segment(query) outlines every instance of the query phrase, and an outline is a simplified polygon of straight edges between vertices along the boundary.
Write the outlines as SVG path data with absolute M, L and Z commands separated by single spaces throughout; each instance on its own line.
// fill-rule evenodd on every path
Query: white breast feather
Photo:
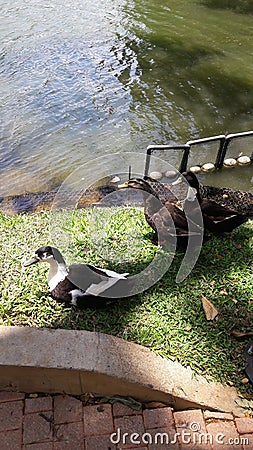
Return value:
M 58 284 L 60 282 L 64 280 L 68 273 L 67 269 L 66 269 L 65 265 L 59 264 L 56 263 L 53 259 L 51 263 L 50 261 L 50 268 L 48 276 L 48 283 L 50 291 L 52 291 Z

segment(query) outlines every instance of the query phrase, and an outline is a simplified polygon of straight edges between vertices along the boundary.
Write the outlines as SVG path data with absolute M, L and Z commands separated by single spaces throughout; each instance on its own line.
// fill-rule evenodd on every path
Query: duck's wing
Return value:
M 179 236 L 183 235 L 187 236 L 194 235 L 199 235 L 202 231 L 200 226 L 191 221 L 191 226 L 189 227 L 188 220 L 183 210 L 182 210 L 173 203 L 167 202 L 157 213 L 153 215 L 152 219 L 157 231 L 164 237 L 167 235 L 172 236 Z
M 206 228 L 213 232 L 218 233 L 230 232 L 248 220 L 248 216 L 240 214 L 235 211 L 226 208 L 220 205 L 215 202 L 210 200 L 204 199 L 201 204 L 201 207 Z
M 166 210 L 170 215 L 177 230 L 177 228 L 178 228 L 182 230 L 188 231 L 188 224 L 186 216 L 183 210 L 182 210 L 173 203 L 169 202 L 166 202 L 165 205 Z
M 113 271 L 101 269 L 89 264 L 74 264 L 68 267 L 68 278 L 74 286 L 82 291 L 84 295 L 102 296 L 105 290 L 106 291 L 120 280 L 125 278 L 126 274 L 119 274 Z
M 206 199 L 214 201 L 221 206 L 231 210 L 235 211 L 239 214 L 244 214 L 248 216 L 248 218 L 253 218 L 253 194 L 250 192 L 241 191 L 230 188 L 220 188 L 207 185 L 203 186 L 202 199 L 207 198 Z
M 231 209 L 225 207 L 212 200 L 207 199 L 203 199 L 200 206 L 201 206 L 202 213 L 208 216 L 213 220 L 216 221 L 220 221 L 225 220 L 229 218 L 238 216 L 239 214 L 235 211 Z
M 111 277 L 119 279 L 125 279 L 128 274 L 129 276 L 129 273 L 126 273 L 120 274 L 114 271 L 107 269 L 102 269 L 90 264 L 87 264 L 88 267 L 93 271 L 98 274 L 102 276 Z
M 228 217 L 222 220 L 217 221 L 213 220 L 209 217 L 204 215 L 204 222 L 207 229 L 215 233 L 220 233 L 231 232 L 236 228 L 244 223 L 249 219 L 245 216 L 239 215 Z

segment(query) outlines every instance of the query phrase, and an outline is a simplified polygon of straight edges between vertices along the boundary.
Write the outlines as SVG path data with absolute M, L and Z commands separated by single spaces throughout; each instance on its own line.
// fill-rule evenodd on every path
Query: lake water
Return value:
M 72 0 L 62 1 L 13 0 L 9 3 L 0 0 L 1 10 L 0 40 L 1 44 L 0 65 L 0 100 L 1 128 L 0 195 L 18 194 L 28 191 L 50 190 L 83 164 L 89 165 L 96 157 L 121 152 L 135 152 L 139 159 L 144 159 L 147 146 L 151 144 L 183 144 L 189 140 L 220 134 L 253 130 L 253 9 L 251 1 L 183 0 L 165 2 L 154 0 Z M 225 184 L 244 189 L 252 188 L 252 165 L 246 168 L 227 171 L 212 176 L 217 184 Z M 246 145 L 240 143 L 242 152 L 251 155 L 253 147 L 253 137 Z M 109 175 L 114 173 L 113 157 L 105 159 Z M 177 165 L 178 157 L 172 153 L 170 163 Z M 217 152 L 214 148 L 209 156 L 214 160 Z

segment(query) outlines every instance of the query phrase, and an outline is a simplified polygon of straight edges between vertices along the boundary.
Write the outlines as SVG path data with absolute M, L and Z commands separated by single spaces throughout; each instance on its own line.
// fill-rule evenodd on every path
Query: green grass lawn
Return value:
M 37 214 L 9 216 L 0 215 L 0 226 L 2 245 L 0 250 L 1 282 L 0 324 L 87 330 L 108 333 L 145 346 L 161 355 L 191 367 L 195 372 L 209 378 L 235 385 L 242 392 L 252 392 L 252 385 L 242 383 L 244 376 L 244 363 L 243 352 L 246 342 L 237 340 L 229 334 L 233 328 L 243 331 L 252 330 L 253 294 L 252 260 L 253 234 L 253 222 L 246 223 L 229 236 L 223 237 L 213 237 L 202 249 L 198 261 L 190 275 L 182 283 L 176 283 L 175 279 L 183 257 L 183 252 L 177 252 L 171 265 L 163 278 L 145 292 L 116 302 L 103 309 L 70 309 L 54 301 L 47 293 L 47 278 L 48 266 L 44 264 L 23 268 L 21 263 L 30 257 L 37 248 L 46 244 L 52 244 L 61 250 L 68 264 L 82 261 L 124 272 L 137 273 L 148 265 L 156 255 L 157 247 L 150 242 L 151 230 L 146 223 L 141 209 L 117 207 L 113 208 L 91 208 L 72 212 L 45 212 Z M 214 321 L 206 321 L 201 301 L 202 293 L 218 308 L 219 314 Z

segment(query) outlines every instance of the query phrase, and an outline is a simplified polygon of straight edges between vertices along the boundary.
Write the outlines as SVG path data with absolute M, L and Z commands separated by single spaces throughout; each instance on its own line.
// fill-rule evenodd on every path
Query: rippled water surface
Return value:
M 148 144 L 184 143 L 190 139 L 253 129 L 253 10 L 251 1 L 181 0 L 166 2 L 151 0 L 99 0 L 95 2 L 79 0 L 60 1 L 14 0 L 10 3 L 0 0 L 2 16 L 0 30 L 1 51 L 0 58 L 0 85 L 1 141 L 0 195 L 16 194 L 28 191 L 48 190 L 60 183 L 79 166 L 101 155 L 120 151 L 137 152 L 143 159 Z M 251 187 L 252 166 L 224 174 L 227 184 L 247 189 Z M 250 154 L 253 147 L 253 139 L 247 143 L 246 154 Z M 170 162 L 177 165 L 178 157 L 172 153 Z M 113 159 L 108 166 L 108 173 L 113 173 Z M 215 148 L 211 154 L 215 159 Z

